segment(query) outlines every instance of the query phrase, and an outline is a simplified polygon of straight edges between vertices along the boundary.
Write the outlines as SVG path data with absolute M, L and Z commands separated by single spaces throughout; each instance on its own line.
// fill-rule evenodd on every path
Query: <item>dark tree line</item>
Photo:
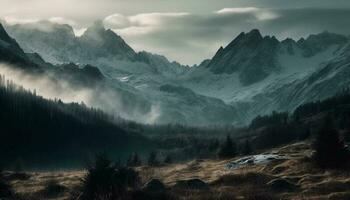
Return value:
M 321 114 L 332 114 L 334 118 L 336 125 L 342 128 L 349 128 L 350 116 L 350 89 L 345 89 L 333 97 L 324 100 L 320 100 L 304 104 L 298 107 L 290 114 L 287 112 L 278 112 L 274 111 L 272 114 L 263 116 L 258 116 L 252 120 L 249 127 L 252 129 L 256 129 L 261 127 L 283 125 L 295 123 L 302 123 L 302 121 L 313 116 Z
M 333 97 L 321 101 L 317 101 L 301 105 L 294 111 L 293 116 L 293 120 L 298 122 L 306 118 L 309 118 L 318 114 L 325 114 L 329 113 L 333 116 L 335 125 L 339 127 L 339 128 L 348 129 L 350 128 L 350 93 L 349 89 L 345 89 Z
M 340 135 L 338 130 L 334 126 L 332 117 L 328 115 L 325 119 L 322 128 L 319 130 L 313 143 L 313 145 L 315 152 L 313 157 L 315 161 L 320 167 L 327 168 L 337 168 L 346 166 L 350 160 L 350 156 L 349 152 L 346 148 L 343 138 Z
M 279 113 L 274 111 L 271 115 L 261 116 L 260 115 L 253 119 L 250 125 L 250 128 L 254 129 L 265 126 L 272 125 L 280 125 L 287 124 L 288 120 L 288 113 L 286 112 Z
M 115 119 L 119 125 L 123 127 L 127 130 L 135 131 L 143 134 L 149 137 L 160 139 L 174 138 L 174 137 L 178 138 L 181 136 L 192 136 L 209 137 L 215 135 L 219 137 L 224 137 L 229 134 L 235 133 L 239 134 L 240 129 L 232 125 L 220 125 L 198 126 L 191 126 L 180 124 L 142 124 L 132 121 L 125 120 L 120 118 Z
M 285 112 L 279 113 L 274 111 L 272 114 L 264 116 L 259 116 L 253 119 L 249 127 L 251 131 L 257 135 L 254 142 L 257 148 L 267 148 L 276 146 L 297 140 L 303 140 L 308 138 L 312 135 L 314 135 L 322 129 L 323 119 L 327 115 L 331 116 L 334 125 L 336 129 L 341 129 L 346 131 L 350 131 L 350 93 L 348 88 L 333 97 L 323 100 L 307 103 L 299 106 L 293 113 L 289 114 Z
M 325 168 L 335 168 L 348 166 L 350 159 L 350 154 L 345 144 L 350 132 L 350 92 L 348 88 L 333 97 L 323 100 L 307 103 L 300 106 L 290 115 L 287 113 L 280 113 L 274 112 L 273 114 L 265 116 L 259 116 L 252 121 L 250 128 L 255 134 L 254 145 L 257 148 L 268 148 L 277 146 L 298 140 L 303 140 L 312 136 L 313 143 L 313 147 L 315 151 L 313 159 L 318 166 Z
M 232 140 L 230 136 L 227 136 L 226 140 L 225 141 L 221 146 L 219 149 L 218 153 L 218 157 L 226 159 L 227 158 L 231 158 L 237 155 L 237 148 L 236 143 Z
M 83 104 L 74 103 L 66 104 L 57 99 L 53 100 L 48 100 L 36 95 L 35 90 L 34 92 L 26 90 L 1 76 L 0 81 L 0 149 L 1 160 L 0 161 L 3 166 L 8 166 L 19 159 L 23 161 L 24 165 L 37 166 L 44 164 L 50 164 L 55 165 L 62 161 L 66 161 L 69 165 L 74 164 L 90 154 L 102 151 L 120 154 L 121 150 L 132 147 L 132 142 L 142 138 L 135 134 L 131 134 L 111 122 L 111 117 L 96 109 L 87 107 Z M 143 145 L 147 145 L 147 140 L 143 139 Z

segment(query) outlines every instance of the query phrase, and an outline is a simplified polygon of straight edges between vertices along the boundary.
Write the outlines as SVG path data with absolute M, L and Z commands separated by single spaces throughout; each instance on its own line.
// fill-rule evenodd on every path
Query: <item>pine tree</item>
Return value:
M 217 150 L 220 145 L 220 143 L 218 139 L 216 138 L 212 140 L 211 140 L 208 147 L 209 152 L 212 152 L 217 151 Z
M 249 140 L 246 140 L 244 144 L 242 149 L 242 153 L 245 155 L 248 155 L 252 153 L 253 151 L 250 143 Z
M 167 164 L 171 164 L 172 163 L 172 159 L 170 155 L 167 155 L 164 160 L 164 163 Z
M 155 166 L 159 165 L 159 161 L 157 160 L 157 156 L 156 152 L 151 152 L 148 159 L 148 165 L 151 166 Z
M 226 140 L 222 146 L 220 148 L 218 154 L 219 158 L 231 158 L 235 156 L 236 156 L 237 152 L 236 145 L 232 140 L 230 136 L 227 136 Z
M 127 194 L 127 190 L 131 188 L 135 188 L 139 186 L 140 180 L 139 174 L 133 169 L 124 167 L 116 168 L 114 164 L 108 158 L 105 154 L 101 154 L 96 157 L 95 162 L 87 169 L 87 173 L 82 182 L 81 192 L 78 199 L 86 200 L 107 199 L 130 199 L 128 198 L 124 198 Z
M 14 195 L 13 189 L 12 189 L 11 185 L 7 182 L 3 176 L 3 173 L 1 169 L 0 170 L 0 199 L 4 198 L 5 199 L 12 199 L 12 198 Z
M 313 146 L 315 151 L 314 158 L 317 164 L 322 167 L 326 168 L 331 167 L 339 167 L 345 164 L 348 160 L 348 153 L 346 149 L 343 141 L 340 137 L 338 132 L 334 126 L 331 116 L 327 116 L 325 120 L 324 124 L 320 131 L 319 131 L 315 141 L 314 140 Z
M 127 161 L 127 166 L 132 167 L 137 167 L 143 164 L 142 163 L 142 162 L 140 158 L 137 153 L 134 153 L 130 156 L 129 157 Z

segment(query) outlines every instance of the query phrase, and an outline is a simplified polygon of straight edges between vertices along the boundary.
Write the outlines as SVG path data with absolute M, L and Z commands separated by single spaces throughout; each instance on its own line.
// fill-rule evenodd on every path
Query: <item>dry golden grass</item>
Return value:
M 85 173 L 84 171 L 67 171 L 63 172 L 43 172 L 27 173 L 30 177 L 26 180 L 15 180 L 9 181 L 15 190 L 19 195 L 27 198 L 32 197 L 32 199 L 50 199 L 41 195 L 42 192 L 50 181 L 54 181 L 63 186 L 67 188 L 72 189 L 80 185 L 80 182 L 83 177 Z M 68 199 L 69 195 L 69 191 L 65 191 L 61 196 L 53 198 L 51 199 Z
M 177 181 L 197 178 L 202 180 L 210 185 L 210 190 L 206 191 L 187 190 L 177 191 L 170 191 L 180 199 L 187 200 L 203 199 L 224 200 L 244 199 L 251 200 L 278 199 L 306 200 L 311 199 L 350 199 L 350 171 L 333 170 L 327 171 L 322 170 L 313 165 L 308 157 L 312 154 L 309 144 L 301 142 L 270 150 L 269 152 L 273 152 L 281 155 L 285 155 L 288 159 L 280 161 L 273 161 L 268 164 L 247 166 L 233 170 L 230 170 L 224 167 L 230 160 L 197 160 L 182 164 L 173 164 L 165 166 L 155 167 L 140 167 L 136 169 L 140 173 L 143 183 L 154 178 L 162 180 L 170 189 Z M 13 180 L 11 183 L 17 192 L 23 195 L 28 195 L 37 193 L 43 190 L 47 181 L 54 180 L 58 183 L 72 190 L 79 185 L 81 179 L 85 173 L 84 171 L 73 171 L 69 172 L 35 173 L 30 173 L 31 177 L 27 180 Z M 266 183 L 277 178 L 282 178 L 295 185 L 300 189 L 290 192 L 282 192 L 278 193 L 270 190 Z M 70 192 L 66 192 L 60 197 L 55 199 L 68 199 Z

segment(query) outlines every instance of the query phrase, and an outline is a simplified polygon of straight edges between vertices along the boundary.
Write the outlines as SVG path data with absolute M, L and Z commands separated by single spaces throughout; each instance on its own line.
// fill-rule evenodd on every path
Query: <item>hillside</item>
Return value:
M 83 104 L 73 103 L 65 104 L 60 99 L 48 100 L 38 95 L 34 92 L 26 90 L 22 87 L 15 84 L 1 76 L 0 79 L 0 120 L 2 123 L 0 137 L 0 154 L 1 158 L 0 163 L 1 167 L 11 168 L 19 163 L 24 168 L 29 169 L 54 168 L 52 169 L 81 167 L 85 164 L 86 160 L 94 154 L 105 151 L 114 155 L 115 159 L 126 157 L 132 152 L 138 149 L 138 144 L 142 141 L 144 151 L 151 145 L 144 137 L 136 133 L 126 131 L 123 127 L 116 125 L 112 116 L 106 114 L 100 110 L 88 107 Z
M 247 33 L 242 33 L 235 38 L 231 43 L 224 48 L 220 48 L 212 59 L 194 68 L 182 78 L 182 86 L 190 88 L 195 92 L 204 95 L 222 99 L 226 103 L 235 107 L 240 118 L 244 124 L 249 123 L 255 116 L 268 114 L 274 111 L 285 111 L 292 112 L 301 104 L 313 101 L 320 100 L 330 97 L 341 91 L 349 86 L 348 72 L 349 56 L 349 38 L 345 36 L 328 32 L 324 32 L 319 34 L 311 35 L 305 39 L 303 38 L 297 41 L 289 38 L 281 41 L 272 36 L 262 36 L 258 30 L 253 30 Z
M 140 173 L 144 183 L 153 178 L 157 178 L 163 181 L 168 189 L 176 196 L 182 199 L 292 199 L 332 199 L 343 200 L 348 199 L 350 195 L 348 190 L 350 177 L 347 172 L 335 170 L 323 170 L 316 167 L 309 161 L 309 157 L 312 152 L 308 142 L 301 142 L 272 149 L 261 153 L 279 155 L 285 157 L 280 160 L 271 160 L 264 164 L 255 164 L 245 165 L 235 169 L 228 169 L 226 165 L 237 158 L 230 160 L 198 160 L 181 164 L 173 164 L 161 167 L 142 167 L 137 169 Z M 51 199 L 69 199 L 69 193 L 73 191 L 80 184 L 80 180 L 84 175 L 85 171 L 60 171 L 62 172 L 28 173 L 29 177 L 23 180 L 19 180 L 15 178 L 11 178 L 11 182 L 17 192 L 28 197 L 39 195 L 49 181 L 55 180 L 66 188 L 65 192 L 59 194 L 59 198 L 55 197 Z M 185 189 L 176 189 L 173 185 L 182 180 L 189 180 L 191 179 L 199 179 L 207 183 L 210 188 L 209 190 Z M 11 172 L 6 176 L 10 176 Z

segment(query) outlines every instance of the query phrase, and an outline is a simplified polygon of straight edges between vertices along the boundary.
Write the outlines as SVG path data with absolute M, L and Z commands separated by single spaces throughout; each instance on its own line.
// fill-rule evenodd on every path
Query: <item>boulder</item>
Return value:
M 271 190 L 278 192 L 286 192 L 295 191 L 297 188 L 298 187 L 294 184 L 285 179 L 281 178 L 276 179 L 272 180 L 271 181 L 267 183 L 267 184 Z
M 174 184 L 174 189 L 182 189 L 199 190 L 209 190 L 209 188 L 208 184 L 203 181 L 199 179 L 188 179 L 190 180 L 185 180 L 177 181 L 175 185 Z
M 60 184 L 54 180 L 52 180 L 47 182 L 45 188 L 40 192 L 39 193 L 41 196 L 50 198 L 53 197 L 58 197 L 62 195 L 69 189 L 65 186 Z
M 158 179 L 152 179 L 143 186 L 143 190 L 149 192 L 158 193 L 167 191 L 166 190 L 166 188 L 164 184 Z

